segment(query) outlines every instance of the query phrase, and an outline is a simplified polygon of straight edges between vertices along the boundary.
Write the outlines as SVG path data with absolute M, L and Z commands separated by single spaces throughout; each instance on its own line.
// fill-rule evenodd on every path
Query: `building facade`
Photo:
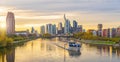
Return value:
M 102 24 L 98 24 L 98 32 L 97 30 L 98 34 L 97 32 L 98 36 L 102 37 L 100 36 L 102 36 L 102 31 L 103 25 Z
M 62 27 L 63 29 L 62 24 L 61 21 L 58 25 L 58 30 L 57 28 L 58 34 L 62 34 L 63 32 L 63 31 Z
M 70 22 L 67 18 L 66 20 L 66 16 L 64 15 L 65 24 L 64 25 L 64 34 L 69 34 L 70 32 Z
M 45 26 L 41 26 L 40 29 L 40 34 L 45 34 Z
M 6 22 L 6 31 L 7 35 L 10 35 L 15 34 L 15 18 L 14 13 L 10 12 L 7 13 Z

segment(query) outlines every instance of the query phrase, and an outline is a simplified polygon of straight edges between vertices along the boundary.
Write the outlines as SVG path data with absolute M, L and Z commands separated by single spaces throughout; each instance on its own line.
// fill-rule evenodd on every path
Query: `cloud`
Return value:
M 0 2 L 0 6 L 4 7 L 8 7 L 10 12 L 11 11 L 14 12 L 16 16 L 16 23 L 17 25 L 22 24 L 26 24 L 31 25 L 33 22 L 34 20 L 34 24 L 38 24 L 39 22 L 39 24 L 52 23 L 64 22 L 63 17 L 64 12 L 71 21 L 75 19 L 76 20 L 80 23 L 78 24 L 88 25 L 92 25 L 94 21 L 95 24 L 94 25 L 98 23 L 100 23 L 107 24 L 111 26 L 116 25 L 120 25 L 118 24 L 120 20 L 119 18 L 120 14 L 120 0 L 1 0 Z M 3 13 L 0 13 L 0 16 L 3 16 Z M 7 13 L 4 13 L 4 17 L 5 15 Z M 6 10 L 5 12 L 7 12 Z
M 112 12 L 120 10 L 120 0 L 9 0 L 7 1 L 5 0 L 5 3 L 0 3 L 3 5 L 10 6 L 14 6 L 19 9 L 26 9 L 30 10 L 45 11 L 49 11 L 47 12 L 51 11 L 55 12 L 56 10 L 56 12 L 65 11 L 94 11 L 92 12 L 96 11 L 100 12 L 98 11 L 104 11 L 102 12 L 107 11 L 114 11 Z

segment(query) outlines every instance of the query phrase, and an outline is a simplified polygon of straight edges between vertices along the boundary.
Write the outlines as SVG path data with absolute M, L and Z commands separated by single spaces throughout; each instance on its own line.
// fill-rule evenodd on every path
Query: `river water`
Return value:
M 80 52 L 74 52 L 66 50 L 63 49 L 53 44 L 54 43 L 58 43 L 62 44 L 66 43 L 60 40 L 62 39 L 57 38 L 54 38 L 52 39 L 38 39 L 27 42 L 16 47 L 8 48 L 0 49 L 0 62 L 120 62 L 120 50 L 119 48 L 115 48 L 111 46 L 99 46 L 86 44 L 82 44 L 82 46 L 80 50 Z

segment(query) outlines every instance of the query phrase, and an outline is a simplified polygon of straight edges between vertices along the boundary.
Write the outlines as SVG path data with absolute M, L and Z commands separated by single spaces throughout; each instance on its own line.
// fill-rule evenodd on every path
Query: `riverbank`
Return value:
M 30 39 L 26 39 L 22 40 L 14 41 L 11 43 L 5 46 L 0 45 L 0 48 L 4 48 L 8 47 L 15 46 L 20 43 L 24 43 L 29 41 L 37 39 L 38 38 L 34 38 Z
M 105 45 L 112 46 L 116 44 L 116 42 L 109 41 L 105 41 L 95 40 L 80 40 L 80 42 L 89 44 L 100 45 Z

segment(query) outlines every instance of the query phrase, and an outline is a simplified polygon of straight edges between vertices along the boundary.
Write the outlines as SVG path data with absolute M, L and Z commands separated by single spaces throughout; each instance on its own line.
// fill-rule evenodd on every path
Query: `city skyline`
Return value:
M 75 20 L 77 21 L 79 25 L 83 25 L 83 28 L 86 29 L 92 28 L 93 29 L 97 29 L 97 24 L 103 24 L 104 27 L 102 28 L 107 28 L 118 27 L 120 22 L 118 21 L 120 21 L 119 17 L 120 15 L 119 13 L 120 9 L 119 5 L 120 1 L 116 0 L 98 0 L 97 1 L 95 0 L 87 1 L 89 0 L 78 0 L 74 1 L 70 0 L 63 1 L 63 0 L 60 1 L 52 0 L 49 1 L 45 0 L 44 1 L 36 0 L 35 1 L 29 0 L 29 4 L 28 1 L 28 0 L 25 1 L 21 0 L 2 0 L 0 3 L 0 26 L 1 24 L 3 28 L 5 26 L 6 16 L 8 11 L 14 12 L 15 16 L 16 26 L 16 30 L 26 30 L 28 28 L 30 29 L 33 25 L 35 28 L 35 29 L 39 30 L 40 26 L 43 25 L 50 23 L 58 25 L 59 21 L 60 22 L 64 23 L 63 14 L 66 14 L 66 16 L 70 21 L 71 23 L 74 19 Z M 21 25 L 23 26 L 25 27 L 21 27 Z M 104 3 L 106 4 L 101 4 Z M 47 4 L 49 5 L 46 5 Z

